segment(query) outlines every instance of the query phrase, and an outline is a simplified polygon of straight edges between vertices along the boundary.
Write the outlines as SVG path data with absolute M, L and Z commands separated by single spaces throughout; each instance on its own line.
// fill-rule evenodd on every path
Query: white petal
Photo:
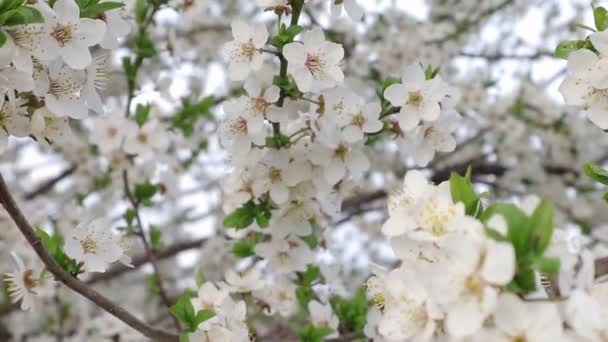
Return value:
M 91 64 L 92 58 L 88 47 L 82 46 L 74 46 L 69 49 L 61 49 L 60 53 L 67 65 L 74 69 L 80 70 L 84 69 Z
M 80 11 L 78 6 L 74 0 L 57 0 L 54 5 L 53 8 L 59 20 L 64 23 L 77 23 L 80 17 Z
M 406 90 L 402 84 L 393 84 L 387 88 L 384 93 L 384 98 L 390 102 L 394 106 L 398 107 L 404 105 L 406 102 L 406 96 L 405 98 Z
M 499 242 L 489 239 L 486 246 L 486 255 L 482 270 L 482 274 L 485 280 L 495 285 L 504 285 L 511 281 L 515 272 L 515 253 L 513 247 L 510 243 Z
M 76 38 L 78 41 L 78 45 L 83 45 L 89 47 L 97 44 L 101 42 L 105 34 L 106 30 L 106 24 L 100 20 L 87 18 L 83 18 L 78 25 L 78 30 L 76 33 Z

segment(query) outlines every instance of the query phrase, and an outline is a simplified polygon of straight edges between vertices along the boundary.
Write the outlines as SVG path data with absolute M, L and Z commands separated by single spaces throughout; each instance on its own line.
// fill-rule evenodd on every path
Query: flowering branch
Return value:
M 11 195 L 5 182 L 0 173 L 0 202 L 9 214 L 22 234 L 38 255 L 48 270 L 54 275 L 57 280 L 61 282 L 74 291 L 91 301 L 104 310 L 122 321 L 129 326 L 138 331 L 147 337 L 163 341 L 178 341 L 178 336 L 163 330 L 157 329 L 148 325 L 131 314 L 123 308 L 117 305 L 64 270 L 59 266 L 44 247 L 40 238 L 35 232 L 27 220 Z

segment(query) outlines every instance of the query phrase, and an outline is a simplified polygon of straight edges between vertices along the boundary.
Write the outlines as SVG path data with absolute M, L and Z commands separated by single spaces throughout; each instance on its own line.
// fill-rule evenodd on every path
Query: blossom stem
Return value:
M 11 217 L 19 230 L 40 258 L 48 270 L 53 274 L 56 279 L 77 293 L 78 293 L 109 313 L 149 338 L 158 340 L 175 342 L 179 341 L 179 337 L 175 334 L 149 326 L 145 323 L 95 290 L 76 278 L 59 266 L 53 258 L 44 247 L 41 239 L 36 233 L 13 198 L 1 174 L 0 175 L 0 202 L 7 212 Z
M 292 15 L 290 25 L 292 27 L 297 25 L 304 5 L 304 0 L 291 0 L 292 11 Z M 280 72 L 279 77 L 284 79 L 287 75 L 288 63 L 287 59 L 283 56 L 282 52 L 278 55 L 280 60 Z M 276 104 L 277 107 L 283 107 L 284 102 L 287 95 L 286 91 L 282 88 L 280 91 L 280 96 Z M 280 135 L 280 123 L 272 123 L 274 135 Z
M 263 52 L 277 56 L 280 56 L 280 53 L 276 51 L 271 50 L 262 48 L 262 49 L 259 50 L 262 52 Z

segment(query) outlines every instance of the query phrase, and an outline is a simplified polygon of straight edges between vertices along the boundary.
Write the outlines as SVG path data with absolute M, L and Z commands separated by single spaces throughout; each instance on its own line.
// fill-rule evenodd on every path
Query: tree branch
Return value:
M 148 338 L 164 341 L 178 342 L 179 338 L 177 335 L 152 327 L 148 325 L 121 307 L 117 305 L 60 267 L 44 247 L 40 238 L 35 232 L 27 220 L 11 195 L 5 182 L 0 173 L 0 202 L 9 214 L 22 234 L 35 251 L 50 272 L 54 275 L 57 280 L 97 305 L 104 310 L 122 321 Z
M 24 198 L 27 200 L 31 200 L 52 190 L 55 185 L 75 172 L 78 166 L 74 164 L 68 168 L 58 175 L 44 183 L 39 187 L 31 192 L 26 194 Z
M 96 273 L 85 282 L 91 284 L 112 279 L 137 269 L 150 262 L 149 256 L 145 253 L 132 258 L 132 262 L 133 268 L 125 266 L 121 264 L 117 264 L 105 272 L 103 273 Z M 191 241 L 186 241 L 174 244 L 164 249 L 156 255 L 157 260 L 167 259 L 187 250 L 198 248 L 207 240 L 204 238 L 202 239 L 198 239 Z

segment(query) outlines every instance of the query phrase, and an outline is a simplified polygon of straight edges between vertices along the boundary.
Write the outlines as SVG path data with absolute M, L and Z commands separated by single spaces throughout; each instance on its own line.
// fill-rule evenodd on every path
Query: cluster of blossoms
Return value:
M 590 120 L 599 127 L 604 130 L 608 129 L 607 93 L 608 89 L 608 85 L 606 82 L 606 56 L 608 56 L 608 31 L 602 31 L 591 34 L 589 38 L 597 52 L 585 48 L 572 52 L 568 57 L 568 75 L 559 88 L 567 105 L 583 107 L 585 113 Z
M 113 9 L 103 13 L 106 21 L 80 16 L 81 10 L 74 0 L 60 0 L 55 2 L 52 9 L 45 1 L 38 1 L 32 7 L 40 13 L 42 22 L 5 26 L 0 28 L 7 39 L 0 49 L 0 65 L 2 65 L 2 129 L 3 138 L 2 146 L 6 146 L 8 135 L 20 137 L 32 135 L 39 141 L 61 144 L 68 142 L 71 133 L 67 118 L 78 119 L 86 118 L 89 109 L 103 114 L 103 105 L 98 92 L 103 89 L 107 77 L 108 65 L 106 49 L 117 47 L 117 38 L 125 35 L 130 31 L 127 22 L 121 18 L 121 9 Z
M 306 272 L 309 265 L 314 265 L 323 249 L 310 240 L 322 238 L 321 227 L 339 214 L 343 199 L 370 168 L 366 144 L 371 136 L 385 134 L 395 137 L 398 142 L 410 149 L 419 165 L 424 166 L 433 158 L 435 151 L 448 152 L 455 148 L 452 118 L 460 118 L 453 107 L 458 94 L 437 75 L 426 75 L 420 64 L 413 64 L 406 69 L 401 83 L 394 82 L 374 101 L 348 88 L 341 66 L 345 52 L 341 45 L 327 40 L 322 29 L 317 27 L 301 32 L 299 41 L 286 42 L 277 53 L 268 41 L 268 30 L 264 24 L 251 25 L 236 20 L 232 25 L 233 40 L 224 46 L 224 56 L 229 62 L 229 76 L 234 81 L 244 81 L 245 95 L 228 101 L 222 106 L 226 116 L 220 127 L 220 138 L 230 157 L 233 169 L 224 185 L 226 196 L 224 207 L 230 214 L 225 222 L 231 236 L 254 246 L 251 252 L 262 259 L 272 273 L 273 286 L 253 294 L 269 306 L 269 312 L 277 312 L 285 318 L 295 314 L 298 308 L 294 278 L 297 273 Z M 324 316 L 331 316 L 331 306 L 311 301 L 311 312 L 324 312 Z M 280 56 L 280 66 L 264 59 L 264 53 Z M 262 6 L 275 8 L 287 5 L 263 2 Z
M 403 189 L 392 196 L 389 202 L 389 216 L 381 231 L 390 238 L 391 246 L 400 263 L 398 267 L 389 271 L 379 269 L 367 282 L 368 293 L 376 308 L 369 311 L 366 330 L 367 337 L 385 341 L 461 339 L 476 341 L 526 340 L 531 341 L 600 340 L 606 333 L 606 283 L 595 283 L 593 253 L 575 242 L 582 237 L 563 234 L 562 230 L 557 230 L 547 244 L 545 255 L 559 258 L 560 276 L 556 281 L 562 294 L 569 298 L 557 301 L 552 300 L 542 288 L 554 286 L 544 281 L 546 274 L 535 272 L 529 281 L 539 290 L 527 292 L 515 286 L 521 276 L 522 261 L 519 257 L 517 231 L 526 228 L 515 221 L 526 217 L 533 217 L 532 230 L 543 224 L 536 219 L 541 211 L 542 203 L 535 197 L 529 197 L 517 207 L 504 204 L 488 207 L 483 215 L 478 214 L 482 210 L 480 202 L 473 215 L 465 213 L 465 203 L 453 200 L 450 188 L 455 186 L 449 181 L 436 185 L 430 184 L 422 171 L 411 171 L 406 174 Z M 525 246 L 524 253 L 528 253 L 532 246 Z

